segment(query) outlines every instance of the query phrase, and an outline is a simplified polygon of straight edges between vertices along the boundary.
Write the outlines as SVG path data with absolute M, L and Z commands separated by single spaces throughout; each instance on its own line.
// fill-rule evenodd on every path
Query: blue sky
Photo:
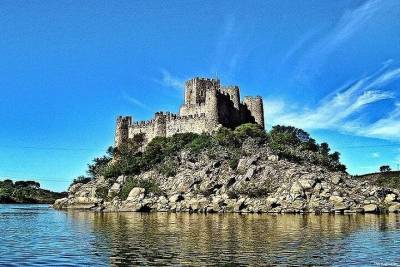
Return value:
M 183 99 L 182 84 L 184 80 L 196 76 L 218 76 L 224 84 L 236 84 L 241 87 L 242 95 L 263 95 L 267 125 L 290 124 L 307 130 L 320 142 L 325 141 L 341 152 L 343 161 L 352 173 L 365 173 L 377 170 L 380 165 L 389 163 L 395 170 L 400 162 L 400 22 L 400 2 L 396 0 L 337 1 L 170 1 L 30 1 L 2 0 L 0 4 L 0 170 L 0 177 L 33 178 L 40 181 L 43 187 L 64 191 L 74 177 L 85 173 L 87 163 L 93 158 L 102 154 L 113 141 L 115 117 L 121 114 L 132 114 L 135 120 L 148 119 L 158 110 L 177 111 Z

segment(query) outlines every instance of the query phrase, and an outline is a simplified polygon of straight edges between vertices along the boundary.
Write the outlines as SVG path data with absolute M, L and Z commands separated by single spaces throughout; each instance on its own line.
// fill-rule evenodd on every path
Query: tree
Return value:
M 328 156 L 330 151 L 329 144 L 328 144 L 324 142 L 325 143 L 321 143 L 320 146 L 320 153 L 325 156 Z
M 381 166 L 380 167 L 380 172 L 390 172 L 391 170 L 390 166 L 388 165 L 383 165 Z
M 336 152 L 333 153 L 329 155 L 329 157 L 332 161 L 337 162 L 339 162 L 340 158 L 340 153 L 336 151 Z

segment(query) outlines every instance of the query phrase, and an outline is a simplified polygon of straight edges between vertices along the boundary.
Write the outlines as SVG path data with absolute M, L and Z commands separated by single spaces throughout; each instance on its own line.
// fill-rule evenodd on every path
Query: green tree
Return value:
M 381 166 L 380 167 L 380 172 L 390 172 L 391 171 L 391 167 L 388 165 L 383 165 Z

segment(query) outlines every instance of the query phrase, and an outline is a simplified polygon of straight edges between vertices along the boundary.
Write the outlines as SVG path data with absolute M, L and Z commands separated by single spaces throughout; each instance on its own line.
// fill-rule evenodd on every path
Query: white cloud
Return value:
M 375 152 L 371 154 L 371 157 L 374 158 L 379 158 L 380 157 L 380 153 L 376 152 Z
M 164 69 L 164 70 L 160 71 L 162 72 L 162 76 L 161 80 L 157 80 L 155 81 L 163 86 L 172 88 L 176 90 L 182 91 L 184 87 L 184 80 L 171 75 L 171 73 Z
M 150 110 L 149 106 L 135 98 L 131 96 L 130 96 L 125 92 L 123 92 L 123 98 L 127 101 L 136 106 L 147 110 Z
M 391 140 L 400 140 L 400 103 L 397 103 L 392 111 L 382 118 L 372 123 L 365 123 L 362 119 L 360 115 L 365 108 L 383 100 L 394 99 L 395 95 L 392 92 L 379 89 L 381 86 L 400 78 L 400 68 L 390 70 L 382 69 L 351 84 L 340 88 L 325 98 L 314 108 L 310 108 L 294 109 L 292 104 L 288 106 L 284 101 L 278 100 L 265 100 L 265 106 L 266 120 L 269 125 L 274 124 L 281 124 L 292 125 L 306 129 L 333 129 L 361 136 L 374 137 Z

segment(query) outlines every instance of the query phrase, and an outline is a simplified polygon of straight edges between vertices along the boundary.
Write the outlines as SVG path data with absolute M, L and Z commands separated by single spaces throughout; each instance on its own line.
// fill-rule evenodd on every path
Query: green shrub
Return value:
M 258 124 L 246 123 L 248 124 L 243 124 L 235 128 L 234 133 L 239 140 L 244 140 L 248 138 L 258 139 L 257 140 L 262 143 L 266 142 L 268 138 L 268 134 Z
M 160 173 L 163 174 L 168 177 L 171 177 L 176 175 L 176 170 L 178 167 L 176 163 L 174 161 L 171 160 L 163 162 L 159 168 Z
M 234 133 L 233 131 L 227 128 L 222 127 L 213 135 L 213 139 L 216 143 L 217 144 L 224 147 L 240 147 L 240 142 L 238 138 Z
M 75 184 L 79 183 L 86 184 L 93 180 L 93 178 L 89 177 L 82 176 L 78 176 L 78 177 L 74 179 L 70 186 L 70 187 Z
M 239 159 L 237 158 L 234 158 L 230 159 L 228 163 L 229 163 L 229 167 L 233 170 L 236 170 L 239 162 Z
M 235 192 L 238 194 L 245 195 L 252 198 L 258 198 L 268 196 L 273 190 L 271 181 L 267 180 L 260 184 L 257 184 L 253 182 L 252 182 L 245 184 L 244 184 Z
M 107 199 L 108 191 L 108 187 L 104 186 L 105 187 L 100 187 L 96 188 L 96 191 L 95 192 L 97 197 L 105 199 L 106 197 Z
M 191 142 L 187 144 L 185 148 L 189 149 L 191 153 L 196 154 L 200 153 L 203 150 L 212 146 L 212 139 L 210 135 L 206 134 L 203 134 L 196 136 Z

